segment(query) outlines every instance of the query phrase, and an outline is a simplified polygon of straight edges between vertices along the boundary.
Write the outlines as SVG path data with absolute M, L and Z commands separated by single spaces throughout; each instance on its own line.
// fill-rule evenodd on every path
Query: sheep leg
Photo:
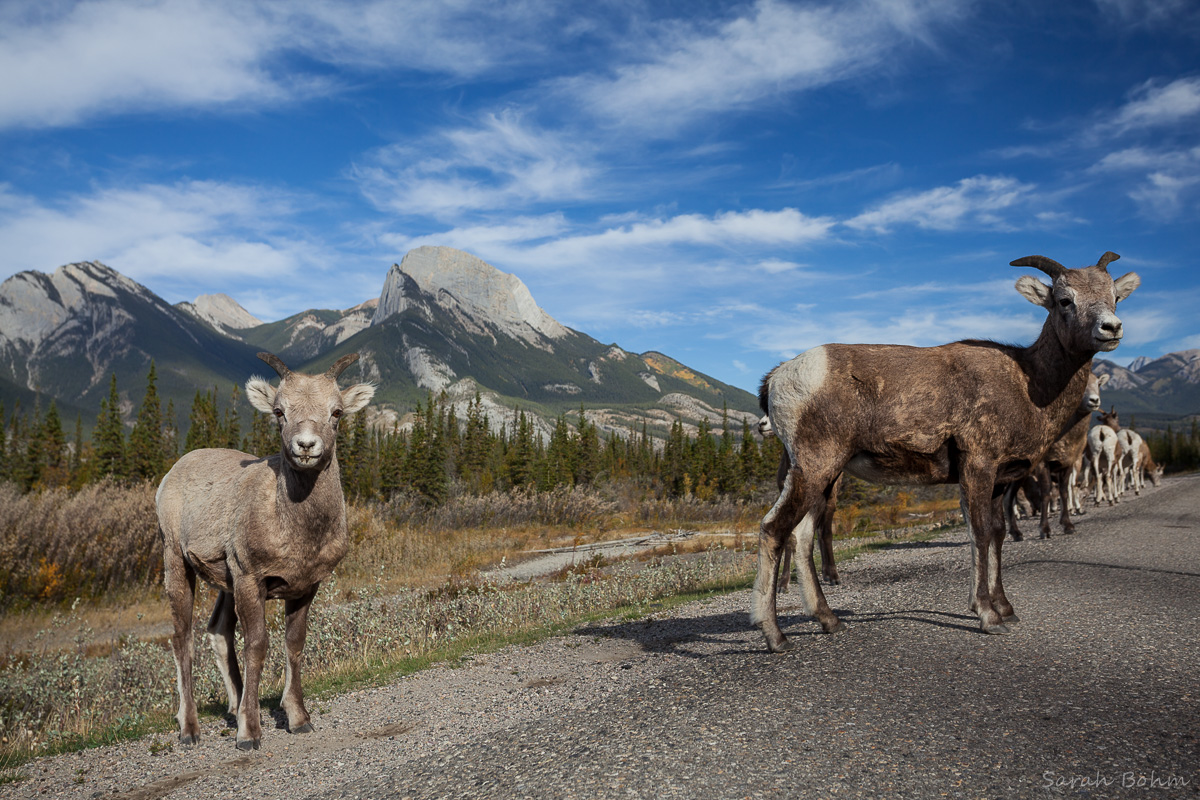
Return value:
M 1040 495 L 1040 539 L 1050 538 L 1050 528 L 1049 519 L 1051 500 L 1051 491 L 1053 479 L 1048 468 L 1042 468 L 1037 475 L 1037 479 Z M 1064 514 L 1066 513 L 1064 504 Z
M 1060 524 L 1065 534 L 1074 534 L 1075 530 L 1074 524 L 1070 517 L 1073 474 L 1073 470 L 1068 471 L 1060 471 L 1055 474 L 1054 480 L 1057 484 L 1060 500 Z
M 236 653 L 235 640 L 235 628 L 237 620 L 233 595 L 225 591 L 221 591 L 214 606 L 207 628 L 209 642 L 216 656 L 216 660 L 227 692 L 227 714 L 236 717 L 242 693 L 243 686 Z
M 828 584 L 833 585 L 840 585 L 840 577 L 836 565 L 833 548 L 833 521 L 836 509 L 836 501 L 843 475 L 839 475 L 834 484 L 828 501 L 825 505 L 825 510 L 821 517 L 819 542 L 822 561 L 822 574 Z
M 170 544 L 164 535 L 164 585 L 169 600 L 173 622 L 172 649 L 177 669 L 177 685 L 180 696 L 180 703 L 177 715 L 180 732 L 180 743 L 188 746 L 199 741 L 200 733 L 194 697 L 192 621 L 196 581 L 196 574 L 185 560 L 177 545 Z
M 237 748 L 241 750 L 259 749 L 262 734 L 261 727 L 259 696 L 261 677 L 266 654 L 268 639 L 265 621 L 265 585 L 251 577 L 235 577 L 233 590 L 236 614 L 242 625 L 244 640 L 245 682 L 238 709 Z
M 797 559 L 798 573 L 802 600 L 806 613 L 817 619 L 825 633 L 834 633 L 844 629 L 845 625 L 829 607 L 818 580 L 813 555 L 816 521 L 822 519 L 825 511 L 826 499 L 823 493 L 809 490 L 814 487 L 808 485 L 804 494 L 812 499 L 794 531 L 797 541 L 797 551 L 805 557 Z
M 779 570 L 778 587 L 777 591 L 780 593 L 789 593 L 794 553 L 796 548 L 796 540 L 794 536 L 789 536 L 782 549 L 781 553 Z
M 996 525 L 993 529 L 988 557 L 988 593 L 993 607 L 1000 616 L 1004 622 L 1020 622 L 1004 591 L 1001 572 L 1001 551 L 1005 536 L 1004 525 Z M 993 517 L 999 520 L 1000 512 L 999 506 L 994 506 Z M 1001 498 L 996 498 L 992 503 L 997 504 Z
M 306 595 L 300 598 L 285 600 L 286 627 L 285 634 L 287 658 L 285 683 L 282 696 L 281 705 L 287 715 L 289 731 L 294 734 L 312 733 L 313 727 L 304 703 L 301 677 L 302 653 L 306 638 L 308 610 L 320 584 L 316 584 Z
M 795 485 L 793 472 L 789 471 L 785 478 L 779 497 L 762 521 L 760 528 L 758 559 L 758 569 L 753 590 L 750 620 L 752 625 L 762 629 L 768 648 L 772 652 L 780 652 L 793 647 L 779 628 L 777 617 L 777 594 L 779 582 L 780 551 L 784 545 L 785 537 L 790 535 L 800 499 L 795 496 Z
M 1003 491 L 997 498 L 993 498 L 994 485 L 994 468 L 989 465 L 973 465 L 969 463 L 963 469 L 961 485 L 961 503 L 964 507 L 964 517 L 969 520 L 969 528 L 972 551 L 972 575 L 969 608 L 979 616 L 981 631 L 991 634 L 1008 633 L 1001 616 L 992 604 L 990 583 L 999 578 L 999 570 L 993 576 L 990 563 L 996 527 L 1003 536 L 1003 511 L 994 499 L 1003 500 Z
M 1023 541 L 1023 535 L 1017 524 L 1016 515 L 1017 493 L 1020 487 L 1016 481 L 1005 486 L 1003 496 L 1002 514 L 1006 525 L 1011 534 L 1014 541 Z

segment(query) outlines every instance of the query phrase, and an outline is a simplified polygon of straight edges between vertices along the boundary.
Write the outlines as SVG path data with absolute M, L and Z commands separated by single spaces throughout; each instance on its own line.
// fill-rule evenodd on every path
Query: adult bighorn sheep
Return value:
M 1157 464 L 1154 460 L 1147 442 L 1143 439 L 1140 449 L 1140 455 L 1138 463 L 1140 471 L 1149 475 L 1153 486 L 1159 487 L 1164 470 L 1162 466 Z M 1145 478 L 1143 474 L 1142 479 L 1142 485 L 1145 486 Z
M 1121 463 L 1124 455 L 1124 444 L 1118 436 L 1119 423 L 1115 409 L 1109 412 L 1099 412 L 1098 423 L 1088 431 L 1088 449 L 1091 455 L 1091 468 L 1096 484 L 1095 503 L 1100 506 L 1102 499 L 1107 499 L 1109 506 L 1120 502 Z
M 258 749 L 261 738 L 259 687 L 267 646 L 265 600 L 283 599 L 286 617 L 287 667 L 281 704 L 291 733 L 307 733 L 313 729 L 303 699 L 300 670 L 309 607 L 319 586 L 346 554 L 348 543 L 346 515 L 335 448 L 338 418 L 366 407 L 375 391 L 373 384 L 358 384 L 339 391 L 337 378 L 359 355 L 343 355 L 323 376 L 293 373 L 277 356 L 261 352 L 257 356 L 276 370 L 281 380 L 277 390 L 261 377 L 251 377 L 245 388 L 252 406 L 277 418 L 282 441 L 280 453 L 263 459 L 231 449 L 203 449 L 185 453 L 162 480 L 155 498 L 164 551 L 164 581 L 174 624 L 172 643 L 181 698 L 178 714 L 181 744 L 194 744 L 199 738 L 192 674 L 193 649 L 192 620 L 196 575 L 220 591 L 207 627 L 228 694 L 228 712 L 237 716 L 237 749 Z M 242 625 L 246 671 L 244 686 L 233 642 L 236 622 Z
M 1074 421 L 1065 434 L 1054 442 L 1048 450 L 1040 466 L 1035 472 L 1039 487 L 1040 538 L 1050 538 L 1049 514 L 1052 488 L 1057 487 L 1060 499 L 1060 524 L 1065 534 L 1074 534 L 1074 525 L 1070 518 L 1071 485 L 1074 479 L 1075 465 L 1081 456 L 1086 445 L 1091 415 L 1100 408 L 1100 388 L 1111 378 L 1107 374 L 1099 377 L 1092 375 L 1088 378 L 1087 387 L 1073 417 Z M 1016 540 L 1019 535 L 1014 522 L 1009 524 Z
M 1118 456 L 1114 465 L 1115 479 L 1115 489 L 1117 496 L 1124 492 L 1127 486 L 1133 488 L 1135 495 L 1139 495 L 1144 482 L 1142 478 L 1139 462 L 1141 457 L 1142 437 L 1133 430 L 1122 428 L 1115 407 L 1111 405 L 1109 413 L 1101 412 L 1099 416 L 1100 422 L 1114 431 L 1118 442 L 1117 449 Z
M 798 537 L 799 580 L 804 608 L 830 634 L 844 626 L 829 607 L 814 573 L 813 546 L 815 523 L 825 512 L 835 480 L 843 471 L 879 482 L 959 483 L 973 548 L 970 608 L 978 614 L 983 632 L 1006 633 L 1004 620 L 1017 618 L 1002 586 L 1000 563 L 1004 531 L 1001 504 L 1003 485 L 1024 477 L 1069 426 L 1085 389 L 1095 352 L 1115 350 L 1123 334 L 1114 306 L 1137 288 L 1141 278 L 1131 272 L 1114 281 L 1106 266 L 1119 256 L 1107 251 L 1094 266 L 1072 270 L 1042 255 L 1019 259 L 1011 265 L 1036 267 L 1053 278 L 1050 287 L 1028 275 L 1015 282 L 1020 294 L 1049 312 L 1040 337 L 1027 348 L 971 339 L 935 347 L 830 344 L 818 346 L 775 368 L 764 379 L 759 397 L 765 401 L 773 429 L 786 447 L 791 464 L 779 498 L 761 522 L 758 573 L 752 599 L 751 622 L 761 627 L 769 650 L 776 652 L 791 647 L 776 619 L 780 550 L 793 531 Z

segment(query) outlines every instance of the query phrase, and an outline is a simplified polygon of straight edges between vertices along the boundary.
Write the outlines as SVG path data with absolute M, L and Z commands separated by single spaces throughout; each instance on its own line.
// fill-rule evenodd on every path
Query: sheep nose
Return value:
M 298 438 L 294 440 L 296 447 L 305 452 L 310 452 L 318 445 L 318 439 L 314 437 L 315 438 Z
M 1123 326 L 1119 319 L 1112 319 L 1101 322 L 1100 329 L 1107 339 L 1118 339 L 1122 337 L 1123 333 Z

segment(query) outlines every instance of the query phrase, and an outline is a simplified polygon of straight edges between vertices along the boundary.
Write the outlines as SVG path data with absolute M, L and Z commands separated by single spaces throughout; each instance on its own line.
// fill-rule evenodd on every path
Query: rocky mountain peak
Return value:
M 191 312 L 219 328 L 239 330 L 263 325 L 263 321 L 255 317 L 230 296 L 223 293 L 199 295 L 190 305 Z
M 399 265 L 394 265 L 388 275 L 372 324 L 377 324 L 406 309 L 411 291 L 405 291 L 405 276 L 441 306 L 464 313 L 478 322 L 488 323 L 511 337 L 538 345 L 541 339 L 559 339 L 568 335 L 569 331 L 538 306 L 525 284 L 514 275 L 502 272 L 473 255 L 450 247 L 421 247 L 408 252 Z

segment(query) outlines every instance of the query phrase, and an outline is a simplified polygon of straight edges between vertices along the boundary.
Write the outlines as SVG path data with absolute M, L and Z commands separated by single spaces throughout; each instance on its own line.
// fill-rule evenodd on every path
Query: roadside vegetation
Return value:
M 433 505 L 416 493 L 350 501 L 348 511 L 352 542 L 349 554 L 314 604 L 306 653 L 306 683 L 313 697 L 380 681 L 474 649 L 488 649 L 561 631 L 596 617 L 643 613 L 648 604 L 678 595 L 730 591 L 747 586 L 753 575 L 758 522 L 773 499 L 773 486 L 761 486 L 754 497 L 667 495 L 635 480 L 538 490 L 532 488 L 476 494 L 457 482 L 444 502 Z M 18 485 L 0 485 L 0 556 L 8 566 L 0 593 L 0 770 L 11 777 L 32 756 L 172 729 L 176 704 L 173 662 L 166 641 L 170 620 L 161 592 L 161 553 L 153 507 L 154 483 L 107 480 L 80 488 L 24 492 Z M 670 547 L 643 555 L 644 560 L 613 564 L 597 558 L 539 581 L 503 585 L 489 576 L 490 568 L 527 557 L 529 551 L 660 531 L 699 531 L 686 548 Z M 923 496 L 851 482 L 837 521 L 838 529 L 868 541 L 883 530 L 906 526 L 927 528 L 954 519 L 958 509 L 952 493 L 926 489 Z M 200 634 L 214 595 L 201 591 L 197 604 L 197 702 L 210 715 L 221 715 L 225 704 L 219 676 Z M 269 603 L 273 640 L 266 672 L 275 682 L 264 690 L 264 703 L 272 708 L 282 687 L 281 604 Z

